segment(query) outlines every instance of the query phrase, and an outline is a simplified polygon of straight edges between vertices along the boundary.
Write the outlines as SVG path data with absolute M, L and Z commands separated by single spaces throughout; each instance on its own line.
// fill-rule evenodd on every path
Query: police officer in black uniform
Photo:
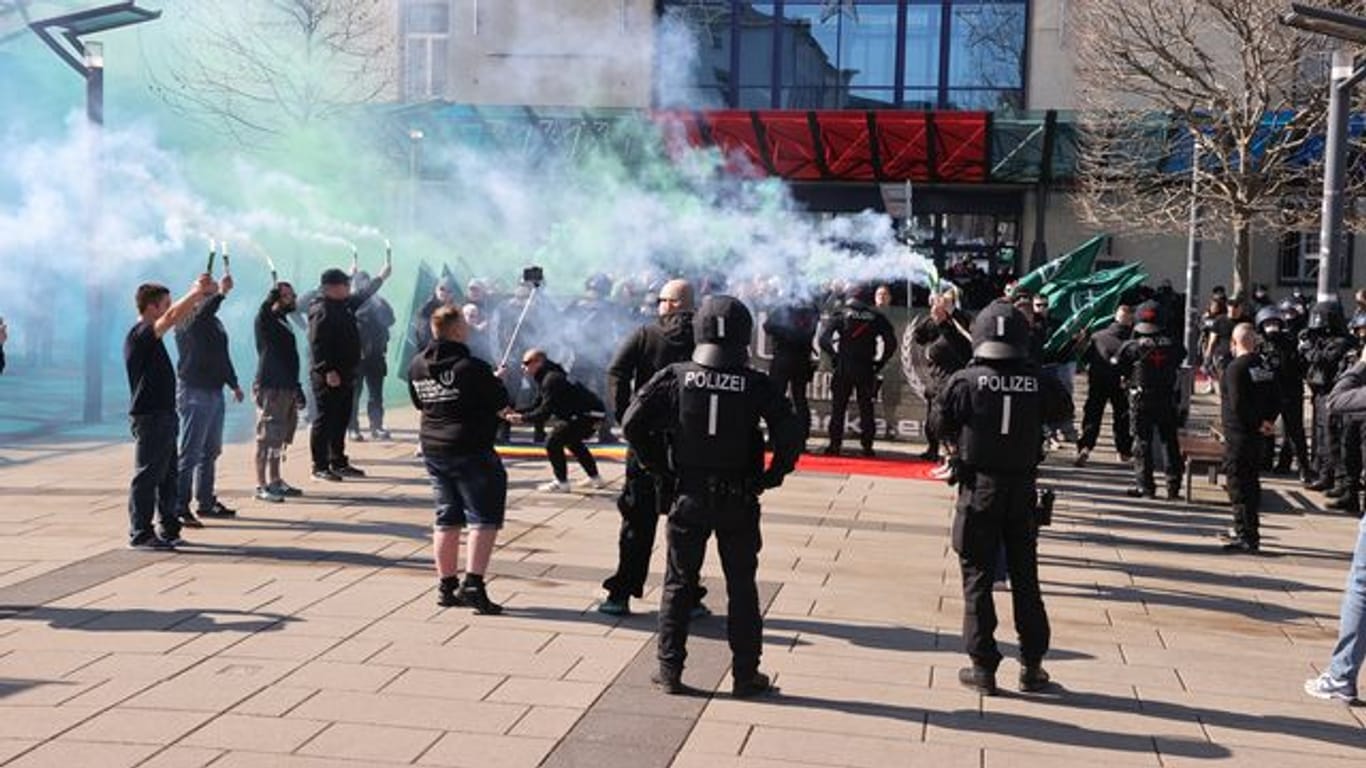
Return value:
M 1115 364 L 1125 379 L 1129 390 L 1131 419 L 1134 430 L 1133 455 L 1136 483 L 1128 492 L 1131 497 L 1155 497 L 1153 439 L 1161 439 L 1166 453 L 1167 498 L 1179 498 L 1183 470 L 1183 462 L 1178 441 L 1177 384 L 1179 370 L 1187 352 L 1182 344 L 1164 332 L 1158 304 L 1149 300 L 1137 307 L 1134 338 L 1124 344 L 1115 358 Z
M 794 467 L 801 448 L 801 428 L 787 399 L 773 387 L 766 375 L 748 367 L 748 347 L 753 329 L 751 314 L 739 300 L 717 294 L 706 298 L 693 323 L 697 345 L 690 362 L 676 363 L 660 371 L 640 390 L 624 417 L 623 432 L 646 469 L 676 478 L 678 492 L 668 519 L 668 561 L 659 622 L 659 669 L 651 679 L 667 693 L 686 693 L 682 680 L 690 613 L 696 601 L 694 592 L 709 536 L 715 532 L 727 586 L 727 632 L 733 659 L 733 695 L 743 698 L 768 692 L 770 679 L 758 670 L 763 633 L 756 582 L 757 558 L 761 546 L 759 493 L 778 486 Z M 767 426 L 775 454 L 769 467 L 764 469 L 764 441 L 758 425 L 761 418 Z
M 1310 312 L 1306 329 L 1300 334 L 1298 350 L 1305 367 L 1305 382 L 1309 387 L 1312 397 L 1313 450 L 1316 478 L 1305 486 L 1309 490 L 1325 491 L 1334 487 L 1337 479 L 1337 445 L 1333 438 L 1330 414 L 1326 401 L 1336 379 L 1346 366 L 1345 362 L 1354 345 L 1347 332 L 1346 323 L 1340 303 L 1335 300 L 1316 303 Z
M 763 328 L 769 339 L 772 356 L 768 374 L 776 389 L 790 396 L 803 427 L 803 444 L 810 431 L 810 410 L 806 390 L 814 374 L 813 345 L 820 319 L 820 311 L 814 302 L 807 300 L 794 300 L 773 310 L 764 323 Z
M 957 447 L 955 480 L 960 487 L 953 527 L 953 545 L 960 558 L 965 604 L 963 637 L 972 665 L 959 671 L 960 683 L 985 695 L 996 694 L 996 671 L 1002 657 L 994 638 L 997 621 L 992 588 L 1000 556 L 1004 548 L 1023 667 L 1018 681 L 1022 691 L 1039 691 L 1049 683 L 1041 662 L 1049 647 L 1050 629 L 1038 581 L 1037 544 L 1038 527 L 1036 482 L 1042 455 L 1041 431 L 1045 423 L 1063 419 L 1074 409 L 1071 399 L 1056 378 L 1043 376 L 1029 356 L 1030 328 L 1024 314 L 1000 300 L 981 311 L 972 325 L 974 362 L 951 378 L 940 402 L 943 436 Z
M 617 423 L 621 423 L 634 392 L 644 385 L 660 370 L 672 364 L 690 359 L 694 349 L 693 330 L 694 293 L 692 285 L 685 280 L 672 280 L 659 289 L 657 304 L 658 320 L 642 326 L 622 343 L 608 369 L 610 406 Z M 647 576 L 659 518 L 672 504 L 673 486 L 641 469 L 635 446 L 628 446 L 625 477 L 617 505 L 622 518 L 619 535 L 619 560 L 616 572 L 602 584 L 609 593 L 598 610 L 607 615 L 625 615 L 630 613 L 629 601 L 632 596 L 641 598 Z M 698 611 L 705 613 L 701 600 L 706 591 L 698 587 Z
M 1309 478 L 1308 453 L 1303 421 L 1303 389 L 1304 375 L 1294 336 L 1287 331 L 1285 314 L 1280 307 L 1268 306 L 1257 311 L 1256 326 L 1260 337 L 1257 352 L 1267 367 L 1273 372 L 1277 404 L 1282 424 L 1282 432 L 1288 449 L 1282 452 L 1280 461 L 1276 461 L 1276 445 L 1274 435 L 1266 438 L 1265 452 L 1262 457 L 1263 467 L 1281 473 L 1289 473 L 1292 459 L 1298 463 L 1301 479 Z
M 851 394 L 856 393 L 860 417 L 860 439 L 863 457 L 874 457 L 873 443 L 876 432 L 874 405 L 878 374 L 898 349 L 893 327 L 886 317 L 868 305 L 864 298 L 866 286 L 851 287 L 845 306 L 832 316 L 820 336 L 820 348 L 834 358 L 829 443 L 824 451 L 825 455 L 840 455 L 845 427 L 845 415 Z

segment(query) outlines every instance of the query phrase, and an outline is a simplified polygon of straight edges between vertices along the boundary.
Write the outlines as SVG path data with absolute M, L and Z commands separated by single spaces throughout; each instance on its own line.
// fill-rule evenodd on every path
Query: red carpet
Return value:
M 798 470 L 813 473 L 894 478 L 939 481 L 929 477 L 929 472 L 938 464 L 899 456 L 892 456 L 869 459 L 854 457 L 829 457 L 817 454 L 805 454 L 799 459 Z M 538 446 L 498 446 L 498 454 L 509 459 L 540 459 L 544 457 L 544 450 Z M 623 461 L 625 456 L 625 446 L 610 446 L 602 447 L 590 445 L 591 452 L 598 460 Z

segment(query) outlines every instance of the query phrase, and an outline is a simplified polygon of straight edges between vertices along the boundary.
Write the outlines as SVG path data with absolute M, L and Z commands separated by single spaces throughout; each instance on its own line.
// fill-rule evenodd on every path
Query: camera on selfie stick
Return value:
M 526 316 L 535 299 L 544 281 L 544 272 L 541 266 L 530 266 L 523 269 L 521 278 L 523 284 L 531 286 L 531 290 L 519 316 L 500 362 L 499 369 L 505 368 L 515 345 Z

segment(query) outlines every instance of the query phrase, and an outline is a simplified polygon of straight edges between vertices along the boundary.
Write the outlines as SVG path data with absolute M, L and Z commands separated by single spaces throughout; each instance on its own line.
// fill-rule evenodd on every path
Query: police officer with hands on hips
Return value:
M 847 304 L 833 315 L 821 334 L 819 343 L 822 350 L 834 358 L 829 443 L 824 451 L 825 455 L 840 455 L 845 427 L 845 415 L 851 394 L 857 393 L 860 439 L 863 457 L 874 457 L 873 443 L 876 431 L 874 408 L 878 374 L 898 349 L 894 330 L 888 319 L 865 302 L 866 286 L 855 285 L 849 289 Z M 883 343 L 879 351 L 878 340 Z
M 728 638 L 733 657 L 733 696 L 744 698 L 770 691 L 770 679 L 759 671 L 762 635 L 756 575 L 761 539 L 759 493 L 778 486 L 794 467 L 801 450 L 802 430 L 789 401 L 774 387 L 766 375 L 749 367 L 748 348 L 754 324 L 748 309 L 735 298 L 717 294 L 706 298 L 694 319 L 695 350 L 690 361 L 672 364 L 656 374 L 638 393 L 626 412 L 622 430 L 645 470 L 673 478 L 678 492 L 668 517 L 668 557 L 659 622 L 659 668 L 651 680 L 668 694 L 688 692 L 682 681 L 690 616 L 696 601 L 695 591 L 708 538 L 714 531 L 726 580 Z M 773 448 L 772 462 L 764 468 L 764 439 L 759 427 L 760 419 L 767 425 Z
M 1123 345 L 1114 360 L 1129 389 L 1131 421 L 1133 432 L 1133 456 L 1136 485 L 1127 491 L 1129 496 L 1151 498 L 1155 496 L 1153 437 L 1162 441 L 1166 454 L 1167 497 L 1172 500 L 1179 497 L 1183 473 L 1183 460 L 1178 442 L 1177 385 L 1179 370 L 1187 354 L 1184 346 L 1165 332 L 1161 321 L 1159 304 L 1148 300 L 1137 307 L 1134 337 Z
M 1005 554 L 1021 656 L 1020 689 L 1027 692 L 1043 690 L 1050 680 L 1041 663 L 1049 648 L 1050 630 L 1038 580 L 1037 546 L 1040 508 L 1036 487 L 1039 464 L 1042 460 L 1042 425 L 1062 420 L 1074 410 L 1072 400 L 1056 378 L 1042 375 L 1030 355 L 1030 327 L 1025 315 L 1006 301 L 996 301 L 981 311 L 973 322 L 973 362 L 950 379 L 941 398 L 941 435 L 956 448 L 955 472 L 951 479 L 959 488 L 951 542 L 960 559 L 965 605 L 963 636 L 972 665 L 959 671 L 960 683 L 987 696 L 997 693 L 996 672 L 1002 658 L 994 637 L 997 621 L 992 587 L 1001 553 Z

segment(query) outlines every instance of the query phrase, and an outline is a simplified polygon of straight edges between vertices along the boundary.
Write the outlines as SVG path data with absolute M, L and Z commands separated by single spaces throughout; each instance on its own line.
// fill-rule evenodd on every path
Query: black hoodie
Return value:
M 643 325 L 621 344 L 608 370 L 609 388 L 612 398 L 611 407 L 616 420 L 620 423 L 635 391 L 649 381 L 656 372 L 672 364 L 690 359 L 694 348 L 693 331 L 693 311 L 681 311 L 660 317 L 657 322 Z
M 605 409 L 601 400 L 584 386 L 570 380 L 562 367 L 556 363 L 546 359 L 534 375 L 539 389 L 536 400 L 531 407 L 519 411 L 530 423 L 542 422 L 553 416 L 566 421 L 586 415 L 605 416 Z
M 410 399 L 422 413 L 419 436 L 424 451 L 439 451 L 463 454 L 474 454 L 492 450 L 499 424 L 498 414 L 509 404 L 508 394 L 488 363 L 473 356 L 464 344 L 450 341 L 434 341 L 411 361 L 408 373 Z

